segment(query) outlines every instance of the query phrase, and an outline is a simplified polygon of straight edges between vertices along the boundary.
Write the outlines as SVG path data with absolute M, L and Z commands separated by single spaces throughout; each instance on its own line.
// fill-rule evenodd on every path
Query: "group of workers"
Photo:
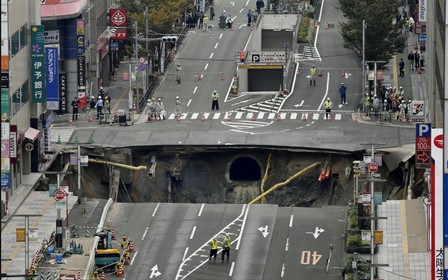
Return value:
M 96 100 L 95 97 L 96 96 L 92 96 L 90 101 L 89 102 L 90 110 L 94 110 L 95 109 L 97 110 L 97 114 L 96 119 L 99 119 L 100 117 L 103 113 L 103 109 L 107 110 L 107 113 L 110 114 L 111 112 L 111 99 L 109 95 L 104 91 L 103 87 L 100 87 L 98 94 L 98 98 Z M 72 109 L 72 120 L 78 120 L 79 107 L 81 102 L 78 97 L 79 96 L 75 96 L 71 103 Z
M 225 262 L 223 261 L 226 260 L 226 262 L 229 262 L 230 255 L 231 241 L 229 234 L 225 234 L 225 237 L 223 241 L 222 240 L 222 245 L 221 262 Z M 216 262 L 219 244 L 218 243 L 217 237 L 213 237 L 210 243 L 210 249 L 209 262 L 212 262 L 212 258 L 213 258 L 213 262 Z
M 147 106 L 149 116 L 148 119 L 149 121 L 156 120 L 165 120 L 166 118 L 166 112 L 164 106 L 164 102 L 163 104 L 161 97 L 157 98 L 157 102 L 155 97 L 151 98 L 153 99 L 148 99 Z

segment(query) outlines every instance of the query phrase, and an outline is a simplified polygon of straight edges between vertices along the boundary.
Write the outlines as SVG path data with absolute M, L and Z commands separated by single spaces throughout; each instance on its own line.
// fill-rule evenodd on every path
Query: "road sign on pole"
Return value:
M 379 164 L 377 162 L 373 161 L 369 163 L 368 168 L 369 172 L 374 173 L 378 173 L 379 169 Z
M 431 168 L 431 123 L 416 123 L 416 137 L 415 156 L 416 168 L 421 169 Z
M 54 198 L 56 201 L 60 201 L 64 199 L 66 195 L 66 194 L 63 190 L 59 189 L 55 191 L 54 194 Z

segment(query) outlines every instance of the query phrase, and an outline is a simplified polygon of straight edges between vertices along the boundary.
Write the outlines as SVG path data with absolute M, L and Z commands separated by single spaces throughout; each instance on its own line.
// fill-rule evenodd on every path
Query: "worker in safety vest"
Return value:
M 226 263 L 227 262 L 229 262 L 230 252 L 231 244 L 231 240 L 229 235 L 227 233 L 223 244 L 222 255 L 222 257 L 221 262 L 224 262 L 225 255 L 227 255 Z
M 331 98 L 326 98 L 328 99 L 324 102 L 325 112 L 326 112 L 325 115 L 326 119 L 330 118 L 328 117 L 330 116 L 331 118 L 331 110 L 333 106 L 333 104 L 331 100 L 329 99 Z
M 218 249 L 218 242 L 216 238 L 217 237 L 213 237 L 212 241 L 210 243 L 210 251 L 209 262 L 211 262 L 212 257 L 214 258 L 214 262 L 216 262 L 217 253 Z
M 212 108 L 210 109 L 215 110 L 219 110 L 219 95 L 216 90 L 214 90 L 211 96 L 212 98 Z
M 311 69 L 310 70 L 310 85 L 314 85 L 315 87 L 316 83 L 315 81 L 316 75 L 316 70 L 315 65 L 312 65 Z

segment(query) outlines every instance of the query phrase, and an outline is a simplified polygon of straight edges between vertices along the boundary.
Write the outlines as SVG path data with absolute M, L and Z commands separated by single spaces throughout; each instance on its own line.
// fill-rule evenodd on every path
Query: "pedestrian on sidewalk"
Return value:
M 231 240 L 229 235 L 227 233 L 225 239 L 223 243 L 222 254 L 221 262 L 224 262 L 225 255 L 226 257 L 227 255 L 226 262 L 229 262 L 230 252 L 231 244 Z
M 108 112 L 110 115 L 111 111 L 111 97 L 107 94 L 109 93 L 105 93 L 104 101 L 105 105 L 104 103 L 104 107 Z M 107 106 L 106 104 L 107 102 Z
M 310 70 L 310 85 L 314 84 L 313 85 L 315 86 L 316 84 L 315 80 L 316 76 L 316 70 L 315 65 L 312 65 L 311 69 Z
M 425 55 L 423 51 L 420 56 L 420 67 L 422 68 L 426 67 L 424 66 L 425 60 Z
M 102 86 L 101 86 L 99 90 L 99 92 L 98 96 L 102 98 L 101 99 L 105 100 L 104 99 L 105 91 L 104 90 Z
M 326 98 L 328 99 L 324 102 L 325 112 L 326 112 L 325 115 L 326 119 L 329 119 L 329 116 L 331 119 L 331 110 L 333 106 L 333 104 L 330 98 Z
M 247 26 L 251 27 L 252 25 L 253 17 L 254 17 L 252 12 L 249 8 L 248 14 L 247 12 L 247 17 L 248 21 Z
M 412 51 L 410 51 L 408 55 L 409 67 L 410 70 L 414 70 L 414 55 Z
M 72 110 L 72 120 L 78 120 L 78 109 L 80 102 L 81 101 L 79 101 L 77 96 L 75 96 L 73 101 L 71 102 Z
M 102 97 L 100 96 L 98 96 L 97 103 L 96 101 L 95 107 L 97 110 L 97 115 L 96 119 L 99 119 L 100 115 L 102 115 L 102 111 L 104 103 Z
M 401 58 L 399 64 L 399 71 L 400 69 L 399 77 L 404 77 L 404 70 L 405 64 L 403 60 L 403 58 Z
M 413 32 L 413 28 L 415 23 L 414 18 L 411 16 L 409 19 L 409 32 L 413 33 L 411 32 Z
M 212 94 L 212 110 L 219 110 L 219 95 L 215 89 L 214 92 Z
M 95 97 L 93 96 L 92 96 L 90 102 L 90 108 L 92 111 L 95 107 L 96 103 Z
M 415 67 L 417 70 L 420 66 L 420 55 L 418 51 L 415 51 L 414 55 Z
M 380 111 L 380 100 L 377 95 L 374 95 L 373 101 L 372 105 L 374 110 L 375 116 L 377 116 L 379 111 Z
M 348 103 L 346 101 L 346 93 L 347 87 L 343 84 L 345 83 L 341 83 L 341 85 L 339 89 L 340 96 L 341 100 L 341 105 L 347 105 Z
M 214 258 L 214 262 L 216 262 L 217 253 L 218 249 L 218 240 L 217 242 L 216 237 L 213 237 L 212 241 L 210 243 L 210 249 L 209 262 L 211 262 L 212 257 Z
M 160 96 L 157 101 L 156 107 L 157 113 L 157 118 L 160 120 L 165 120 L 166 118 L 166 112 L 164 108 L 164 104 L 161 99 Z
M 214 10 L 214 6 L 210 6 L 210 20 L 214 20 L 215 13 Z
M 256 5 L 257 10 L 257 14 L 260 15 L 261 13 L 261 9 L 264 8 L 264 1 L 262 0 L 257 0 Z

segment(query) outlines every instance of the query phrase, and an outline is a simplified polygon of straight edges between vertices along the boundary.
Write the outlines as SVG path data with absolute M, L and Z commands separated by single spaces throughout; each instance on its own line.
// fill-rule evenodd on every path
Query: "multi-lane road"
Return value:
M 136 249 L 132 256 L 131 265 L 126 267 L 126 279 L 133 279 L 299 279 L 336 279 L 340 279 L 344 260 L 343 251 L 346 211 L 344 207 L 304 208 L 280 208 L 275 205 L 229 205 L 219 204 L 215 205 L 195 204 L 159 204 L 155 203 L 133 204 L 115 203 L 108 214 L 106 224 L 122 234 L 126 234 L 133 243 Z M 224 234 L 231 236 L 232 244 L 229 262 L 221 263 L 220 253 L 216 262 L 209 262 L 210 239 L 217 237 L 221 247 Z

